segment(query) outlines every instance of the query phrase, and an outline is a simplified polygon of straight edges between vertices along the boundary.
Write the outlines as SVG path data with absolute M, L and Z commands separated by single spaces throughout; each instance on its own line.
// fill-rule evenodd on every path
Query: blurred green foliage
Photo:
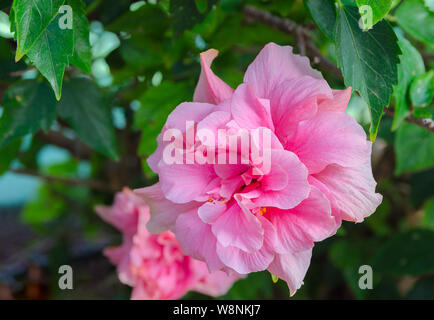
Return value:
M 138 1 L 116 0 L 34 0 L 33 4 L 43 11 L 42 17 L 24 0 L 0 1 L 0 8 L 11 20 L 0 19 L 0 29 L 15 31 L 13 39 L 7 31 L 0 40 L 0 90 L 2 94 L 0 125 L 0 175 L 10 171 L 38 176 L 44 181 L 34 199 L 22 206 L 21 220 L 35 231 L 39 238 L 50 239 L 56 244 L 50 251 L 50 264 L 75 258 L 69 246 L 77 236 L 86 244 L 96 244 L 101 239 L 119 240 L 119 234 L 99 220 L 93 212 L 93 205 L 100 203 L 111 203 L 113 193 L 127 186 L 131 188 L 149 185 L 157 180 L 144 161 L 155 149 L 157 136 L 170 112 L 182 101 L 191 101 L 194 88 L 200 73 L 199 53 L 210 48 L 219 49 L 219 56 L 213 64 L 213 71 L 234 88 L 242 82 L 244 71 L 265 44 L 271 42 L 298 47 L 296 37 L 281 32 L 263 23 L 246 18 L 243 12 L 244 5 L 251 5 L 281 18 L 288 18 L 307 28 L 311 42 L 342 71 L 343 79 L 317 65 L 333 89 L 352 85 L 354 92 L 349 111 L 373 138 L 378 134 L 373 153 L 374 174 L 385 201 L 364 224 L 344 224 L 336 236 L 316 245 L 304 285 L 293 298 L 392 299 L 434 299 L 434 133 L 405 119 L 410 116 L 414 119 L 433 117 L 434 13 L 429 1 L 417 0 L 393 1 L 375 1 L 373 29 L 363 31 L 359 26 L 359 7 L 370 1 L 204 0 L 158 0 Z M 288 292 L 283 280 L 274 284 L 269 273 L 260 272 L 238 281 L 223 299 L 288 299 Z M 63 16 L 57 9 L 64 4 L 72 5 L 74 11 L 72 32 L 60 33 L 56 25 Z M 358 285 L 360 265 L 372 265 L 374 273 L 374 289 L 362 291 Z M 66 152 L 66 159 L 48 165 L 39 159 L 46 148 L 53 145 Z M 112 285 L 113 298 L 128 298 L 127 289 Z M 116 282 L 115 269 L 106 272 L 111 284 Z M 394 111 L 394 118 L 382 114 L 385 106 Z M 206 298 L 196 293 L 189 293 L 185 298 Z M 89 285 L 89 297 L 99 298 Z M 53 297 L 61 298 L 64 293 L 53 290 Z

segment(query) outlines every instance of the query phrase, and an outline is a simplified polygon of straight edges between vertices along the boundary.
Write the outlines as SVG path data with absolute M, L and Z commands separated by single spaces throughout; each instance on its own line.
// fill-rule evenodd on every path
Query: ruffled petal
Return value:
M 345 220 L 357 222 L 361 222 L 367 217 L 373 213 L 382 201 L 382 196 L 375 192 L 376 183 L 373 177 L 371 168 L 370 157 L 369 160 L 360 166 L 347 168 L 336 165 L 331 165 L 321 172 L 310 177 L 310 182 L 321 190 L 325 194 L 332 204 L 333 214 L 339 218 Z
M 238 273 L 243 274 L 260 271 L 267 269 L 274 258 L 274 247 L 276 239 L 276 233 L 272 224 L 265 219 L 259 216 L 258 218 L 261 222 L 264 230 L 264 244 L 261 249 L 257 250 L 256 252 L 250 253 L 244 251 L 238 248 L 230 246 L 224 247 L 219 243 L 217 243 L 217 253 L 219 257 L 224 264 Z
M 157 183 L 152 186 L 134 190 L 136 194 L 144 199 L 150 208 L 151 217 L 147 225 L 148 230 L 152 233 L 157 234 L 173 228 L 178 215 L 188 212 L 197 210 L 200 205 L 198 202 L 192 202 L 184 204 L 177 204 L 170 201 L 163 194 L 160 183 Z
M 210 272 L 222 269 L 224 266 L 217 254 L 216 251 L 217 240 L 211 230 L 211 225 L 204 223 L 195 212 L 190 212 L 190 213 L 179 215 L 174 230 L 176 237 L 183 249 L 183 253 L 206 263 Z
M 289 46 L 280 46 L 274 43 L 268 43 L 261 51 L 255 59 L 250 65 L 247 70 L 244 77 L 244 82 L 250 85 L 253 89 L 256 95 L 261 98 L 269 98 L 270 95 L 275 88 L 277 86 L 284 81 L 300 77 L 306 75 L 319 79 L 323 78 L 321 73 L 311 68 L 308 58 L 298 55 L 293 54 L 293 48 Z
M 286 150 L 271 150 L 271 168 L 277 166 L 287 174 L 288 178 L 288 184 L 283 188 L 276 188 L 277 190 L 272 190 L 270 183 L 273 181 L 267 181 L 267 177 L 263 177 L 267 182 L 267 190 L 263 190 L 262 194 L 256 199 L 251 200 L 259 207 L 276 207 L 282 209 L 289 209 L 295 207 L 309 195 L 310 190 L 310 186 L 307 180 L 308 172 L 305 166 L 300 161 L 294 153 Z
M 306 166 L 311 174 L 319 172 L 325 168 L 328 164 L 337 164 L 345 167 L 362 165 L 369 158 L 371 147 L 371 143 L 366 139 L 366 135 L 362 127 L 350 116 L 345 113 L 339 112 L 326 112 L 320 114 L 313 118 L 300 123 L 295 134 L 286 146 L 288 150 L 294 152 Z
M 210 49 L 200 54 L 201 64 L 202 68 L 200 76 L 199 81 L 196 87 L 193 98 L 195 102 L 205 102 L 214 104 L 218 104 L 222 101 L 231 97 L 234 90 L 231 88 L 213 73 L 210 67 L 213 60 L 218 56 L 218 51 L 214 49 Z
M 275 227 L 277 235 L 276 251 L 283 254 L 286 253 L 304 251 L 312 248 L 315 241 L 321 241 L 337 232 L 338 224 L 335 219 L 331 214 L 330 202 L 316 187 L 312 186 L 311 191 L 308 198 L 303 201 L 295 208 L 288 210 L 281 210 L 274 208 L 269 208 L 264 215 Z
M 276 255 L 275 260 L 269 265 L 268 271 L 279 278 L 280 278 L 286 282 L 290 291 L 290 295 L 293 296 L 303 283 L 303 280 L 307 272 L 311 259 L 312 249 L 296 253 L 290 253 L 282 255 Z
M 243 209 L 236 203 L 234 203 L 222 214 L 220 215 L 212 225 L 212 231 L 221 245 L 225 247 L 232 246 L 247 252 L 255 252 L 263 246 L 263 241 L 264 231 L 259 221 L 250 211 Z

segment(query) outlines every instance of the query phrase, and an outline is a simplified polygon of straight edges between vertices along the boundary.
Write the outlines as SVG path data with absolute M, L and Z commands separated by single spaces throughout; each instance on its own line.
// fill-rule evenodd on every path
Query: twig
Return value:
M 92 154 L 92 150 L 86 145 L 80 141 L 76 139 L 71 139 L 66 137 L 59 132 L 51 131 L 46 134 L 41 131 L 36 134 L 37 138 L 41 139 L 45 143 L 54 145 L 60 147 L 69 151 L 76 157 L 80 159 L 89 159 Z
M 411 115 L 410 115 L 405 118 L 405 121 L 416 125 L 426 129 L 432 132 L 434 132 L 434 123 L 433 119 L 427 118 L 416 118 Z M 395 113 L 393 108 L 385 108 L 385 113 L 393 118 Z
M 48 175 L 44 174 L 28 169 L 11 169 L 10 171 L 17 174 L 22 174 L 36 177 L 44 180 L 48 182 L 57 182 L 70 185 L 81 186 L 85 186 L 91 189 L 97 190 L 102 192 L 113 193 L 117 191 L 109 185 L 103 182 L 88 179 L 72 178 L 68 178 Z
M 322 55 L 319 49 L 312 43 L 310 34 L 309 33 L 309 28 L 304 27 L 289 19 L 284 19 L 273 15 L 269 12 L 261 10 L 249 5 L 245 5 L 243 10 L 245 17 L 250 21 L 259 21 L 275 29 L 294 36 L 297 43 L 297 48 L 302 55 L 305 48 L 307 54 L 311 57 L 313 62 L 334 75 L 339 79 L 343 81 L 342 73 L 332 62 Z

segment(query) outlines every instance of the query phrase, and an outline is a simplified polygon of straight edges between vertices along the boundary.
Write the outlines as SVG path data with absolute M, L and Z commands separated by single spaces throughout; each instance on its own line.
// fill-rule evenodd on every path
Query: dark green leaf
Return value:
M 392 6 L 392 0 L 356 0 L 359 10 L 362 15 L 367 18 L 363 19 L 362 18 L 364 30 L 369 30 L 374 25 L 378 22 L 383 19 L 384 16 L 388 13 Z M 372 12 L 365 10 L 364 6 L 368 6 L 371 8 Z M 370 15 L 371 13 L 373 13 L 371 17 L 365 15 Z
M 399 39 L 398 43 L 402 52 L 400 59 L 400 63 L 398 66 L 398 82 L 396 86 L 394 86 L 393 96 L 395 101 L 395 114 L 392 126 L 392 130 L 396 130 L 405 118 L 409 115 L 410 109 L 408 103 L 408 88 L 415 77 L 424 73 L 425 69 L 424 62 L 420 54 L 408 40 L 398 34 Z
M 417 107 L 424 108 L 431 104 L 434 96 L 434 70 L 430 70 L 430 71 L 426 73 L 415 78 L 412 83 L 410 89 L 410 98 L 413 106 Z
M 74 52 L 70 62 L 74 65 L 89 73 L 91 72 L 92 55 L 91 50 L 89 39 L 89 23 L 86 17 L 85 12 L 85 6 L 82 0 L 67 0 L 67 4 L 71 6 L 73 10 L 73 19 L 74 41 Z
M 101 91 L 92 81 L 84 78 L 75 78 L 65 83 L 63 96 L 58 105 L 59 115 L 71 125 L 79 137 L 92 148 L 114 159 L 118 159 L 115 130 L 112 121 L 112 116 L 109 106 L 105 102 Z
M 434 231 L 434 197 L 432 197 L 425 203 L 424 208 L 424 215 L 422 220 L 423 226 L 430 229 Z
M 41 73 L 50 83 L 55 93 L 57 99 L 59 100 L 61 96 L 63 76 L 64 76 L 65 68 L 69 65 L 69 61 L 74 51 L 74 35 L 72 29 L 60 29 L 59 20 L 63 14 L 59 14 L 42 33 L 36 42 L 29 50 L 27 54 L 32 62 Z
M 156 150 L 156 138 L 170 113 L 176 106 L 182 102 L 191 100 L 191 91 L 188 85 L 181 83 L 175 83 L 166 81 L 161 83 L 159 86 L 149 88 L 140 99 L 141 107 L 135 112 L 134 119 L 135 127 L 142 131 L 142 138 L 139 149 L 139 154 L 141 155 L 145 154 L 149 155 Z
M 0 148 L 0 155 L 1 153 L 0 162 L 0 175 L 4 174 L 9 168 L 10 165 L 17 155 L 18 155 L 21 144 L 21 139 L 16 139 L 12 141 L 1 147 Z
M 434 238 L 434 232 L 427 230 L 413 230 L 408 232 L 396 235 L 385 243 L 379 250 L 374 262 L 373 268 L 377 271 L 398 276 L 407 275 L 420 275 L 434 270 L 434 252 L 433 248 Z
M 334 40 L 334 31 L 336 19 L 336 11 L 335 4 L 333 0 L 305 0 L 305 3 L 309 10 L 312 17 L 314 21 L 321 30 L 326 36 L 332 40 Z
M 0 146 L 16 138 L 25 136 L 30 133 L 34 133 L 41 128 L 47 131 L 56 118 L 56 102 L 47 84 L 43 82 L 37 82 L 33 80 L 24 80 L 14 84 L 5 92 L 5 96 L 3 101 L 4 109 L 3 115 L 0 119 Z
M 217 0 L 207 0 L 207 5 L 205 10 L 201 13 L 198 9 L 195 1 L 174 0 L 170 0 L 170 13 L 172 14 L 173 24 L 173 28 L 175 35 L 179 36 L 186 30 L 191 29 L 195 25 L 203 20 L 208 12 L 212 9 L 212 7 L 216 4 Z
M 400 52 L 395 33 L 387 22 L 383 21 L 376 24 L 372 29 L 367 32 L 363 32 L 359 27 L 358 22 L 360 16 L 356 7 L 340 7 L 338 13 L 335 31 L 335 39 L 337 47 L 338 64 L 342 71 L 346 85 L 351 86 L 358 91 L 370 108 L 371 118 L 370 134 L 371 140 L 375 140 L 384 108 L 390 101 L 390 96 L 393 90 L 392 86 L 397 83 L 397 66 Z
M 421 0 L 406 0 L 399 6 L 395 13 L 395 15 L 398 25 L 402 28 L 409 34 L 416 39 L 426 43 L 426 44 L 430 45 L 434 43 L 434 13 L 429 11 L 428 9 Z
M 34 0 L 30 1 L 26 0 L 14 0 L 13 4 L 14 16 L 16 23 L 16 35 L 18 44 L 17 48 L 16 57 L 17 60 L 21 59 L 33 46 L 37 40 L 55 18 L 57 16 L 59 8 L 64 4 L 65 0 Z
M 424 169 L 434 165 L 434 134 L 425 129 L 409 123 L 403 123 L 397 131 L 395 143 L 396 161 L 397 163 L 395 171 L 396 175 L 409 171 L 416 171 Z

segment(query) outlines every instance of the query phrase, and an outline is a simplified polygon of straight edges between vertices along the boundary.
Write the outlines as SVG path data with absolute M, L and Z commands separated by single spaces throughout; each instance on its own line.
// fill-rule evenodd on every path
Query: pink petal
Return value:
M 217 241 L 211 230 L 211 225 L 204 223 L 196 213 L 190 212 L 190 213 L 179 215 L 174 230 L 177 238 L 183 249 L 183 253 L 199 260 L 206 262 L 210 273 L 220 269 L 224 266 L 216 253 L 216 247 Z
M 319 104 L 318 108 L 319 112 L 328 112 L 332 111 L 337 112 L 345 112 L 351 97 L 352 89 L 353 88 L 349 87 L 343 90 L 333 90 L 333 98 L 331 99 L 326 99 Z
M 308 173 L 306 168 L 300 161 L 294 153 L 286 150 L 271 150 L 271 166 L 272 168 L 277 165 L 284 171 L 285 171 L 288 177 L 288 183 L 284 188 L 276 191 L 274 190 L 263 190 L 262 195 L 252 201 L 258 206 L 263 207 L 268 207 L 270 206 L 282 209 L 289 209 L 295 207 L 309 195 L 310 189 L 309 183 L 307 181 L 307 177 Z M 271 189 L 269 182 L 267 188 Z
M 226 211 L 226 204 L 222 203 L 218 201 L 209 201 L 205 203 L 198 209 L 198 214 L 201 219 L 204 223 L 212 224 L 218 217 Z
M 277 134 L 283 142 L 287 136 L 291 136 L 295 130 L 297 125 L 300 121 L 312 118 L 317 113 L 319 100 L 328 99 L 332 97 L 332 91 L 326 81 L 308 76 L 301 77 L 285 81 L 278 85 L 272 93 L 270 97 L 270 108 L 273 121 Z
M 125 284 L 130 286 L 134 286 L 135 282 L 135 278 L 131 270 L 131 266 L 130 253 L 132 246 L 132 239 L 124 236 L 124 241 L 122 245 L 117 247 L 110 247 L 104 250 L 104 255 L 109 259 L 111 263 L 117 266 L 117 270 L 118 276 L 120 281 Z
M 247 252 L 253 252 L 259 249 L 263 246 L 263 239 L 264 231 L 259 221 L 251 212 L 246 209 L 244 211 L 237 203 L 233 203 L 223 214 L 220 215 L 212 225 L 212 231 L 221 245 L 225 247 L 232 246 Z
M 339 225 L 331 214 L 331 209 L 329 201 L 316 187 L 312 187 L 309 197 L 303 201 L 295 208 L 288 210 L 282 210 L 274 208 L 268 208 L 264 216 L 274 225 L 277 235 L 277 243 L 276 248 L 277 252 L 284 254 L 286 253 L 303 251 L 313 248 L 313 241 L 321 241 L 335 233 Z
M 166 122 L 165 127 L 170 128 L 175 128 L 179 129 L 183 132 L 185 132 L 186 126 L 186 121 L 198 122 L 202 120 L 211 113 L 216 110 L 216 106 L 212 104 L 207 103 L 191 102 L 184 102 L 179 105 L 170 113 Z
M 217 297 L 226 294 L 235 281 L 242 277 L 241 275 L 235 273 L 232 275 L 228 275 L 224 272 L 220 271 L 216 271 L 212 273 L 209 273 L 206 264 L 200 261 L 194 260 L 192 262 L 193 267 L 198 278 L 192 289 L 193 290 L 213 297 Z
M 250 85 L 258 97 L 263 98 L 269 98 L 274 88 L 284 81 L 300 77 L 304 75 L 308 75 L 318 79 L 322 79 L 321 73 L 311 68 L 308 58 L 293 54 L 291 46 L 279 46 L 274 43 L 268 43 L 261 51 L 249 67 L 245 73 L 244 82 Z
M 237 272 L 241 274 L 248 274 L 246 273 L 261 271 L 267 269 L 274 258 L 274 252 L 273 248 L 276 240 L 276 233 L 272 224 L 262 217 L 260 215 L 258 218 L 261 222 L 264 232 L 264 246 L 255 252 L 251 253 L 246 252 L 238 248 L 230 246 L 226 247 L 217 242 L 217 253 L 223 263 Z
M 160 183 L 157 183 L 152 186 L 134 190 L 136 194 L 144 199 L 150 208 L 151 217 L 149 222 L 147 223 L 147 227 L 150 232 L 157 234 L 173 228 L 178 215 L 197 209 L 201 205 L 196 202 L 192 202 L 184 204 L 176 204 L 166 199 L 161 189 Z
M 257 98 L 251 88 L 245 84 L 241 84 L 234 93 L 231 102 L 231 112 L 234 119 L 239 126 L 245 129 L 255 129 L 259 127 L 265 127 L 274 130 L 274 127 L 271 118 L 269 100 L 262 100 Z
M 193 98 L 195 102 L 205 102 L 214 104 L 218 104 L 222 101 L 231 97 L 232 95 L 233 89 L 231 88 L 215 75 L 210 68 L 212 61 L 218 56 L 218 51 L 214 49 L 211 49 L 201 53 L 200 57 L 202 69 L 198 83 L 194 93 L 194 98 Z
M 166 198 L 171 201 L 177 203 L 185 203 L 196 200 L 201 201 L 208 199 L 206 187 L 213 181 L 216 176 L 213 166 L 206 164 L 203 165 L 199 164 L 167 164 L 162 160 L 159 165 L 159 175 L 161 188 Z
M 362 127 L 350 116 L 344 113 L 338 112 L 324 112 L 311 119 L 303 121 L 299 125 L 295 134 L 286 146 L 288 150 L 294 152 L 307 167 L 311 175 L 320 171 L 330 164 L 338 164 L 342 166 L 358 166 L 364 163 L 369 157 L 371 147 L 371 143 L 366 139 L 366 135 Z
M 307 272 L 310 262 L 312 250 L 308 250 L 296 253 L 290 253 L 283 255 L 276 255 L 275 260 L 269 265 L 268 271 L 279 278 L 280 278 L 287 282 L 288 287 L 290 291 L 290 295 L 293 296 L 303 283 L 303 280 Z
M 382 196 L 375 192 L 376 183 L 373 177 L 370 161 L 370 156 L 364 164 L 357 167 L 352 167 L 346 168 L 336 165 L 331 165 L 321 172 L 310 177 L 310 182 L 321 190 L 325 194 L 332 204 L 333 213 L 343 220 L 362 222 L 364 218 L 374 213 L 379 204 L 382 202 Z

